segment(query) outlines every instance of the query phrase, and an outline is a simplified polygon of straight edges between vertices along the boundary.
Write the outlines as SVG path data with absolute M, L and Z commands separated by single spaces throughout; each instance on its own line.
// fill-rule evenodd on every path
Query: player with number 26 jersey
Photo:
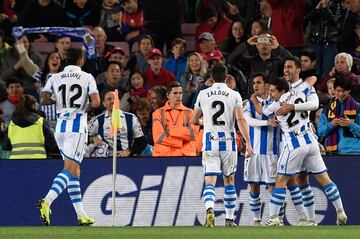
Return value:
M 72 65 L 68 65 L 62 72 L 53 75 L 47 82 L 43 90 L 44 91 L 52 93 L 56 98 L 56 103 L 58 118 L 55 132 L 61 133 L 70 132 L 85 133 L 87 126 L 87 119 L 86 108 L 88 103 L 89 95 L 98 92 L 95 80 L 92 75 L 82 71 L 80 67 Z
M 280 126 L 284 136 L 285 136 L 285 144 L 291 149 L 295 149 L 303 145 L 309 144 L 312 142 L 317 140 L 313 135 L 312 130 L 310 126 L 308 117 L 309 115 L 307 111 L 304 111 L 300 113 L 296 113 L 295 111 L 292 111 L 287 114 L 282 116 L 276 116 L 280 122 Z M 274 102 L 267 107 L 263 109 L 263 113 L 268 116 L 274 114 L 279 107 L 284 103 L 293 104 L 304 103 L 306 100 L 304 93 L 296 90 L 291 90 L 281 96 L 280 100 Z

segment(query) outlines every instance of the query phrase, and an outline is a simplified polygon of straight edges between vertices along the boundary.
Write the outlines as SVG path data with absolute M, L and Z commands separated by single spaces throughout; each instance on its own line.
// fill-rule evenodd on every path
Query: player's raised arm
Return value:
M 249 158 L 252 154 L 252 150 L 249 133 L 249 128 L 244 116 L 242 106 L 237 106 L 235 109 L 235 115 L 239 129 L 246 142 L 247 157 L 248 156 Z

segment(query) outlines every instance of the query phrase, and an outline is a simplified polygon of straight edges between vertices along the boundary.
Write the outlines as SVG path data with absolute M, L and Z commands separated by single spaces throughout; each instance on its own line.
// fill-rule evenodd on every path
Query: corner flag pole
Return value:
M 113 106 L 111 119 L 112 121 L 110 132 L 110 137 L 113 137 L 113 162 L 112 193 L 112 226 L 115 226 L 116 206 L 115 204 L 116 190 L 115 188 L 116 184 L 116 163 L 117 143 L 117 131 L 122 128 L 122 123 L 120 118 L 119 101 L 118 90 L 115 90 L 114 95 L 114 104 Z
M 112 225 L 114 228 L 115 224 L 116 206 L 115 202 L 116 188 L 115 190 L 116 180 L 116 164 L 117 140 L 117 135 L 115 132 L 113 139 L 113 158 L 112 162 L 113 162 L 112 166 L 113 170 L 112 181 Z

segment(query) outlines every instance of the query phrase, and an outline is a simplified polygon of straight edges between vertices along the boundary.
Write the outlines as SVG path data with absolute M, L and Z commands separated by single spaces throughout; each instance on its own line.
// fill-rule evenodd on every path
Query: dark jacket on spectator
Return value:
M 261 72 L 267 75 L 268 79 L 271 80 L 283 75 L 283 59 L 291 55 L 289 51 L 287 51 L 284 47 L 280 46 L 272 51 L 271 57 L 265 61 L 260 57 L 258 53 L 254 56 L 249 56 L 246 54 L 240 55 L 240 58 L 237 58 L 233 63 L 234 66 L 238 68 L 248 77 L 256 73 Z
M 309 38 L 310 43 L 322 44 L 333 43 L 337 43 L 340 39 L 339 32 L 341 25 L 341 12 L 342 10 L 340 1 L 335 1 L 331 1 L 329 6 L 326 8 L 320 8 L 318 11 L 316 8 L 318 1 L 314 1 L 310 3 L 305 11 L 306 15 L 304 17 L 304 21 L 311 23 Z
M 23 12 L 20 15 L 19 24 L 24 27 L 29 27 L 52 26 L 65 26 L 65 19 L 64 12 L 60 5 L 54 1 L 50 1 L 50 3 L 48 6 L 44 7 L 38 4 L 38 0 L 34 0 L 29 2 L 25 7 Z
M 82 9 L 77 6 L 75 2 L 77 1 L 68 0 L 66 3 L 65 8 L 65 13 L 67 20 L 67 25 L 72 27 L 89 26 L 98 26 L 100 22 L 100 8 L 94 1 L 90 0 L 88 0 L 84 8 Z

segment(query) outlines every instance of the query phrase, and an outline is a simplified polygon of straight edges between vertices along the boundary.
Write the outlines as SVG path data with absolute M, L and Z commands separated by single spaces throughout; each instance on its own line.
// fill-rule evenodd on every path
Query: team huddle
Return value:
M 309 184 L 309 176 L 311 173 L 323 188 L 328 198 L 332 203 L 336 210 L 337 217 L 336 221 L 337 225 L 344 225 L 347 221 L 340 194 L 335 183 L 330 179 L 319 149 L 317 138 L 311 127 L 309 117 L 309 112 L 318 108 L 319 100 L 313 86 L 314 82 L 304 82 L 299 77 L 301 64 L 296 57 L 290 57 L 285 60 L 283 78 L 274 79 L 269 83 L 265 75 L 259 73 L 252 77 L 254 93 L 250 100 L 243 103 L 239 94 L 228 88 L 225 83 L 227 74 L 226 67 L 217 64 L 212 70 L 213 86 L 200 92 L 195 107 L 193 123 L 198 124 L 202 114 L 204 128 L 202 161 L 204 169 L 205 183 L 203 194 L 206 211 L 205 227 L 214 227 L 214 219 L 215 187 L 217 175 L 223 175 L 225 189 L 224 196 L 224 202 L 226 217 L 225 226 L 236 226 L 233 220 L 236 203 L 236 194 L 234 182 L 234 174 L 236 170 L 237 158 L 235 122 L 237 122 L 240 131 L 246 142 L 246 151 L 244 165 L 244 180 L 250 184 L 250 207 L 254 217 L 254 225 L 261 225 L 261 215 L 260 184 L 267 184 L 270 195 L 270 214 L 265 226 L 283 226 L 284 210 L 284 203 L 286 196 L 286 187 L 290 193 L 299 218 L 298 226 L 316 226 L 314 195 Z M 221 92 L 216 98 L 210 92 Z
M 270 195 L 270 214 L 265 226 L 283 226 L 284 204 L 287 188 L 297 211 L 300 226 L 316 226 L 314 195 L 309 184 L 309 174 L 314 175 L 315 179 L 322 185 L 327 196 L 336 209 L 338 226 L 346 224 L 347 217 L 344 211 L 340 194 L 335 183 L 330 179 L 319 149 L 317 139 L 310 125 L 309 112 L 318 108 L 319 101 L 313 86 L 314 82 L 304 82 L 299 78 L 300 63 L 297 58 L 291 57 L 285 60 L 284 78 L 272 79 L 270 83 L 264 74 L 253 75 L 252 82 L 254 93 L 250 100 L 243 102 L 239 93 L 226 87 L 227 69 L 224 65 L 218 64 L 213 67 L 210 74 L 215 84 L 199 93 L 191 123 L 202 124 L 204 128 L 202 150 L 202 160 L 205 184 L 203 194 L 206 211 L 205 227 L 215 227 L 214 205 L 216 200 L 215 191 L 217 176 L 222 174 L 225 188 L 224 201 L 226 217 L 225 226 L 233 227 L 237 196 L 234 175 L 236 171 L 238 160 L 235 125 L 237 125 L 246 143 L 246 150 L 244 164 L 244 180 L 250 184 L 250 207 L 254 217 L 254 225 L 261 225 L 261 213 L 260 184 L 267 184 Z M 84 60 L 81 50 L 70 49 L 68 53 L 68 62 L 70 66 L 65 67 L 64 71 L 54 75 L 49 79 L 44 89 L 41 99 L 41 104 L 50 104 L 56 101 L 58 116 L 55 132 L 55 137 L 64 160 L 64 168 L 55 178 L 45 198 L 41 199 L 38 205 L 42 222 L 46 225 L 50 225 L 51 204 L 66 188 L 76 211 L 79 225 L 92 225 L 96 221 L 87 215 L 83 208 L 80 186 L 80 164 L 83 158 L 87 137 L 87 120 L 86 109 L 90 106 L 96 108 L 101 103 L 93 76 L 80 70 Z

